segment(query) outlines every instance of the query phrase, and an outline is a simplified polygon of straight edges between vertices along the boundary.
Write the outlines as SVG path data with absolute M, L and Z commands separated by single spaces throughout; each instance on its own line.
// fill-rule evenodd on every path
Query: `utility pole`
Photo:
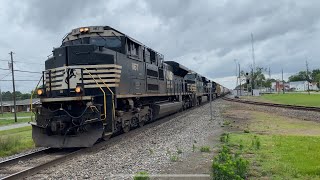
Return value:
M 16 105 L 16 98 L 15 85 L 14 74 L 13 59 L 13 53 L 12 51 L 8 54 L 10 54 L 11 60 L 11 67 L 10 67 L 12 75 L 13 90 L 13 94 L 14 108 L 14 119 L 16 123 L 17 121 L 17 117 L 16 110 L 17 112 Z
M 209 84 L 208 82 L 208 84 L 210 88 L 210 120 L 213 120 L 212 104 L 212 85 L 213 85 L 211 81 Z
M 271 79 L 271 71 L 269 66 L 269 73 L 268 71 L 269 75 L 269 79 L 271 84 L 270 87 L 269 92 L 271 93 L 272 84 Z
M 252 51 L 252 56 L 253 66 L 253 70 L 252 73 L 254 77 L 254 75 L 256 66 L 255 68 L 255 61 L 254 46 L 254 40 L 253 33 L 251 33 L 251 37 Z M 252 78 L 252 82 L 253 80 L 252 85 L 253 85 L 254 85 L 254 88 L 256 86 L 254 78 Z M 251 90 L 252 88 L 252 95 L 253 93 L 253 86 L 252 87 Z
M 237 70 L 237 65 L 236 61 L 238 60 L 234 59 L 235 64 L 236 66 L 235 65 L 236 69 L 236 87 L 235 88 L 237 92 L 237 97 L 238 95 L 238 89 L 237 88 L 238 84 L 238 80 L 237 73 L 238 75 Z M 240 70 L 239 71 L 240 73 Z
M 282 70 L 282 78 L 283 90 L 283 95 L 285 92 L 285 87 L 283 77 L 283 68 Z
M 239 76 L 240 88 L 240 97 L 242 95 L 241 90 L 242 86 L 241 88 L 241 82 L 240 69 L 240 63 L 238 63 L 239 72 Z
M 308 93 L 310 96 L 310 92 L 309 81 L 309 74 L 308 61 L 306 61 L 306 65 L 307 75 L 306 74 L 307 77 L 308 89 Z
M 3 117 L 3 107 L 2 94 L 1 87 L 0 90 L 0 94 L 1 108 L 1 113 Z

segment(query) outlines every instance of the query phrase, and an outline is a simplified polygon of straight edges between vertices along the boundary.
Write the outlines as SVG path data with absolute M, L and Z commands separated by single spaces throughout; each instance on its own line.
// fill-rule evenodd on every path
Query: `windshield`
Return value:
M 117 37 L 91 37 L 90 40 L 90 44 L 94 44 L 98 46 L 113 47 L 121 47 L 121 40 Z
M 185 77 L 186 80 L 191 80 L 195 81 L 195 74 L 187 74 Z
M 99 46 L 103 46 L 107 48 L 118 48 L 122 46 L 122 45 L 121 41 L 119 37 L 107 37 L 100 36 L 96 37 L 90 37 L 80 38 L 75 40 L 63 42 L 62 46 L 74 45 L 85 44 L 93 44 Z

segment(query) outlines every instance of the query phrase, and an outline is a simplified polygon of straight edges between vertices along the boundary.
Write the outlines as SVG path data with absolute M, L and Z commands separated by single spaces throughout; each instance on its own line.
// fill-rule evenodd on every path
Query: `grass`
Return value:
M 139 172 L 134 175 L 133 179 L 136 180 L 149 180 L 150 178 L 148 172 L 144 171 L 140 172 Z
M 288 93 L 286 94 L 270 94 L 262 95 L 260 98 L 267 101 L 276 103 L 285 104 L 295 105 L 310 106 L 320 107 L 320 94 L 313 94 L 307 95 L 309 94 L 295 93 Z
M 201 146 L 200 148 L 200 152 L 210 152 L 210 147 L 208 146 Z
M 24 128 L 19 128 L 8 130 L 0 131 L 0 157 L 7 156 L 26 150 L 34 147 L 34 143 L 33 143 L 31 131 L 31 127 L 22 127 Z
M 31 121 L 31 115 L 33 115 L 33 113 L 31 112 L 18 112 L 17 115 L 18 119 L 16 120 L 19 122 L 15 122 L 14 119 L 11 119 L 15 116 L 14 115 L 13 113 L 5 113 L 2 115 L 0 115 L 0 126 L 3 126 L 13 124 L 25 122 L 27 122 Z M 27 117 L 25 118 L 18 118 L 20 117 Z
M 248 120 L 249 125 L 243 125 L 240 127 L 241 131 L 235 132 L 229 134 L 229 146 L 239 150 L 249 161 L 252 166 L 249 169 L 250 179 L 320 179 L 320 155 L 319 151 L 320 147 L 320 124 L 316 122 L 299 120 L 260 112 L 250 111 L 251 120 Z M 251 129 L 249 133 L 244 133 L 243 130 L 247 128 Z

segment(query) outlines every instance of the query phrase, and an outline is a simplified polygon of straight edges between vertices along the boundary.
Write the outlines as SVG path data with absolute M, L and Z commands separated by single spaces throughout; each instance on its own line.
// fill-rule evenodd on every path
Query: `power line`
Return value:
M 40 81 L 38 80 L 14 80 L 17 81 Z M 5 82 L 9 81 L 13 81 L 11 80 L 0 80 L 1 81 L 5 81 Z
M 1 78 L 0 80 L 2 80 L 6 77 L 12 73 L 10 72 L 8 73 Z
M 18 63 L 29 64 L 33 64 L 42 65 L 46 65 L 42 63 L 29 62 L 25 61 L 27 62 L 19 61 L 14 61 L 14 63 Z
M 19 72 L 32 73 L 43 74 L 40 72 L 36 72 L 23 70 L 15 70 L 13 71 Z M 9 70 L 11 69 L 0 68 L 0 70 Z

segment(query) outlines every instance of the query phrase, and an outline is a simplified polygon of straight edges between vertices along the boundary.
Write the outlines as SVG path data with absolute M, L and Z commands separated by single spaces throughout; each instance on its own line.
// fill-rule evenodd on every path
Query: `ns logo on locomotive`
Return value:
M 37 93 L 40 98 L 41 104 L 34 108 L 35 120 L 32 124 L 32 135 L 36 146 L 63 148 L 74 147 L 90 147 L 100 139 L 109 137 L 113 134 L 120 132 L 127 132 L 132 128 L 143 126 L 145 123 L 200 104 L 208 100 L 210 88 L 212 88 L 212 97 L 220 96 L 227 92 L 227 89 L 174 61 L 164 61 L 164 56 L 157 52 L 119 31 L 108 26 L 93 26 L 74 29 L 64 37 L 61 46 L 53 50 L 53 54 L 45 61 L 45 69 L 41 88 L 37 89 Z M 212 83 L 212 87 L 207 86 Z

